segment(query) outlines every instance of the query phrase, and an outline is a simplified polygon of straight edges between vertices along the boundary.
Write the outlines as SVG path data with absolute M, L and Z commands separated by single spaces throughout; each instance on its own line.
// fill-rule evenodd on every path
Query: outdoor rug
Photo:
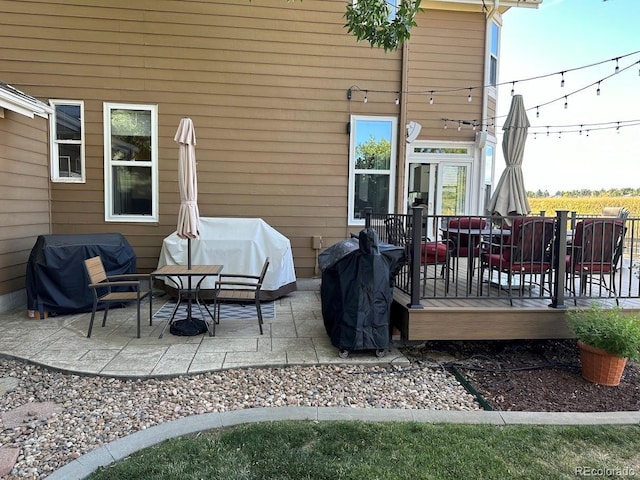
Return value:
M 254 304 L 234 304 L 224 303 L 221 307 L 220 316 L 221 320 L 257 320 L 257 316 L 256 309 Z M 164 304 L 154 315 L 152 320 L 161 321 L 165 321 L 169 319 L 176 303 L 172 301 Z M 271 302 L 262 302 L 261 307 L 263 320 L 275 319 L 275 304 L 272 300 Z M 187 302 L 182 302 L 179 307 L 176 316 L 180 318 L 186 317 L 187 311 Z M 199 317 L 200 313 L 198 306 L 194 303 L 192 307 L 192 314 Z M 209 309 L 213 315 L 213 304 L 208 304 Z M 202 309 L 205 315 L 208 315 L 203 305 Z

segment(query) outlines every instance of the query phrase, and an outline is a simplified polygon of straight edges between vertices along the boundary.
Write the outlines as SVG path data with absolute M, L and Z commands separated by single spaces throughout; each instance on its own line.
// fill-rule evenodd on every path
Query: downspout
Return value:
M 398 213 L 405 213 L 406 203 L 404 196 L 404 181 L 406 173 L 405 169 L 407 144 L 406 141 L 406 132 L 408 96 L 408 70 L 409 42 L 408 40 L 403 43 L 402 54 L 400 88 L 401 92 L 400 97 L 400 107 L 398 123 L 398 153 L 396 171 L 397 171 L 396 180 L 396 202 L 395 211 Z

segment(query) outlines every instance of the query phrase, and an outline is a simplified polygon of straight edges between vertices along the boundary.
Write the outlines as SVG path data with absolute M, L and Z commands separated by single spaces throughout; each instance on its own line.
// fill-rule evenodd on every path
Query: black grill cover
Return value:
M 26 274 L 27 309 L 39 311 L 42 315 L 45 311 L 52 313 L 73 313 L 91 311 L 93 304 L 93 296 L 88 286 L 89 281 L 83 264 L 84 260 L 99 255 L 103 262 L 107 275 L 136 273 L 136 255 L 126 238 L 118 233 L 100 234 L 42 235 L 38 237 L 29 257 Z
M 318 262 L 322 272 L 321 295 L 323 317 L 325 328 L 334 346 L 340 349 L 349 351 L 388 348 L 390 344 L 390 309 L 392 301 L 394 279 L 406 260 L 404 248 L 389 244 L 379 244 L 376 232 L 370 228 L 360 231 L 358 239 L 347 239 L 332 246 L 320 254 Z

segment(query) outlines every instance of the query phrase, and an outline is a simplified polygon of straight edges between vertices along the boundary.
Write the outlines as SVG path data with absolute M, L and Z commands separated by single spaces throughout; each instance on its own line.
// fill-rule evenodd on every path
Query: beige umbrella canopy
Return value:
M 522 95 L 513 95 L 511 106 L 503 127 L 504 132 L 502 146 L 506 167 L 503 172 L 489 203 L 488 210 L 493 214 L 502 216 L 515 215 L 525 215 L 531 212 L 526 193 L 521 165 L 523 161 L 525 144 L 530 123 L 527 117 Z
M 196 161 L 195 148 L 196 142 L 195 131 L 192 120 L 184 116 L 181 120 L 174 139 L 179 145 L 178 176 L 178 180 L 180 196 L 180 206 L 178 215 L 177 230 L 177 235 L 181 238 L 188 240 L 188 268 L 191 268 L 191 239 L 198 238 L 200 226 L 199 215 L 199 211 L 197 203 L 197 195 L 198 191 L 197 184 Z

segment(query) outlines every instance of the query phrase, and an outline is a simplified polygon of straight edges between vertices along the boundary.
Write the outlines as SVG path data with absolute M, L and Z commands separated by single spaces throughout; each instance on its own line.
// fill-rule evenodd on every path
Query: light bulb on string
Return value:
M 579 135 L 582 135 L 582 131 L 583 125 L 580 125 Z
M 568 109 L 568 103 L 567 96 L 563 97 L 565 98 L 564 108 L 567 109 Z
M 458 121 L 458 125 L 457 130 L 460 131 L 461 131 L 461 127 L 462 125 L 461 121 Z
M 395 104 L 398 105 L 399 105 L 400 101 L 399 94 L 398 92 L 395 99 Z
M 547 128 L 547 131 L 546 134 L 548 138 L 550 134 L 549 130 L 549 126 L 545 127 Z
M 447 127 L 448 129 L 447 120 L 444 120 L 444 128 L 446 131 Z
M 515 91 L 514 91 L 515 89 L 515 81 L 513 82 L 512 83 L 511 95 L 513 98 Z
M 619 71 L 619 66 L 618 61 L 619 63 L 619 58 L 614 59 L 616 60 L 616 64 L 614 72 L 616 75 Z
M 536 109 L 536 117 L 539 118 L 540 114 L 539 110 L 539 106 L 537 106 Z
M 476 131 L 477 127 L 477 125 L 475 121 L 474 121 L 472 125 L 473 131 Z
M 561 77 L 562 75 L 560 86 L 563 87 L 564 87 L 565 83 L 564 76 L 564 72 L 565 71 L 561 72 Z
M 601 92 L 600 85 L 600 80 L 598 83 L 598 87 L 596 92 L 597 96 L 600 96 Z
M 618 135 L 620 132 L 620 122 L 617 122 L 617 124 L 616 131 Z
M 365 95 L 363 101 L 364 104 L 368 103 L 368 92 L 369 91 L 365 90 Z
M 472 90 L 470 87 L 469 89 L 468 102 L 471 102 L 472 100 Z
M 431 91 L 430 94 L 431 94 L 429 102 L 430 105 L 433 105 L 434 104 L 433 91 Z

